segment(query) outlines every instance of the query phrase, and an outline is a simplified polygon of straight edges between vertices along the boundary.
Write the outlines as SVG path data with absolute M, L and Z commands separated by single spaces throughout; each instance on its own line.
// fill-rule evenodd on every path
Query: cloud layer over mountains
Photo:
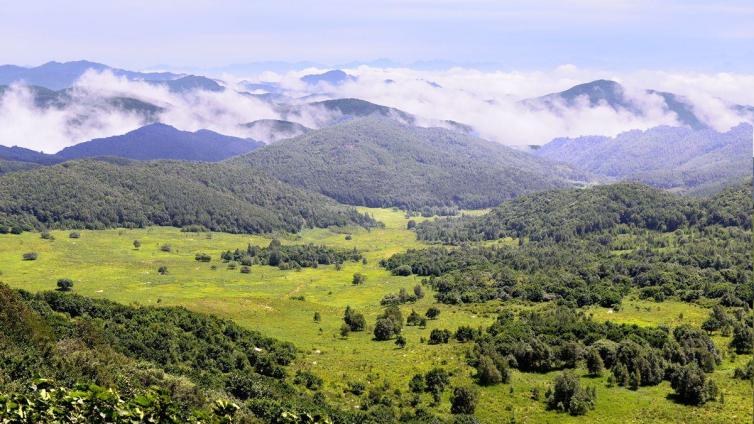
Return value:
M 661 95 L 645 92 L 650 89 L 672 92 L 688 99 L 695 114 L 711 127 L 724 132 L 742 121 L 754 122 L 754 109 L 732 111 L 731 104 L 754 105 L 754 75 L 722 74 L 692 74 L 652 71 L 616 74 L 585 70 L 570 66 L 562 66 L 550 72 L 488 72 L 466 69 L 427 71 L 362 67 L 346 70 L 350 77 L 341 82 L 308 84 L 300 77 L 319 71 L 311 69 L 283 74 L 266 73 L 254 76 L 221 76 L 227 89 L 220 91 L 188 90 L 175 92 L 162 85 L 119 77 L 109 72 L 87 72 L 65 93 L 66 101 L 42 105 L 29 88 L 17 85 L 11 86 L 0 96 L 0 145 L 16 145 L 52 153 L 65 147 L 94 138 L 122 134 L 151 122 L 158 121 L 189 131 L 208 129 L 228 135 L 247 137 L 251 135 L 243 124 L 262 119 L 289 119 L 312 129 L 337 119 L 333 112 L 305 104 L 313 101 L 330 98 L 353 97 L 396 108 L 418 116 L 420 125 L 436 125 L 444 119 L 470 125 L 481 137 L 512 145 L 544 144 L 554 138 L 596 134 L 610 136 L 632 129 L 646 129 L 661 125 L 679 125 L 678 117 L 664 109 Z M 534 108 L 520 101 L 564 90 L 601 77 L 620 82 L 632 104 L 639 106 L 641 114 L 604 104 L 593 105 L 583 99 L 571 104 L 554 102 L 549 108 Z M 272 93 L 264 94 L 264 89 L 248 92 L 243 87 L 243 81 L 270 82 Z M 132 106 L 135 100 L 156 108 L 147 114 L 143 108 Z M 296 105 L 297 114 L 284 113 Z

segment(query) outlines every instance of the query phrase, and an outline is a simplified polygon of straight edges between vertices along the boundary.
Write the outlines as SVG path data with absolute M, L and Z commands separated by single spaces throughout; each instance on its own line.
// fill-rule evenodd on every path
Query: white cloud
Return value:
M 281 74 L 269 72 L 256 76 L 223 76 L 230 89 L 220 92 L 196 91 L 185 93 L 170 92 L 166 87 L 132 81 L 106 73 L 91 72 L 84 75 L 71 91 L 72 102 L 64 108 L 38 108 L 26 87 L 14 86 L 0 100 L 0 145 L 17 145 L 50 152 L 93 138 L 121 134 L 145 124 L 143 116 L 117 109 L 108 104 L 104 99 L 118 96 L 135 98 L 159 106 L 165 110 L 156 117 L 161 121 L 183 130 L 209 129 L 222 133 L 239 136 L 253 136 L 239 124 L 261 119 L 280 119 L 283 108 L 237 91 L 241 80 L 278 82 L 289 102 L 299 106 L 294 113 L 284 117 L 311 128 L 317 128 L 338 117 L 322 108 L 301 106 L 308 102 L 324 98 L 354 97 L 397 108 L 419 116 L 423 125 L 433 125 L 442 120 L 452 120 L 472 126 L 482 137 L 512 145 L 542 144 L 556 137 L 592 134 L 613 135 L 632 129 L 644 129 L 659 125 L 677 125 L 676 115 L 663 111 L 661 97 L 644 92 L 648 88 L 681 94 L 690 100 L 697 115 L 718 130 L 725 130 L 745 119 L 730 111 L 729 104 L 734 103 L 754 105 L 754 75 L 723 73 L 678 73 L 663 71 L 647 71 L 615 73 L 564 65 L 548 72 L 484 71 L 459 68 L 442 71 L 420 71 L 409 69 L 379 69 L 364 66 L 347 71 L 359 79 L 336 86 L 321 85 L 314 90 L 299 81 L 302 75 L 325 71 L 319 68 Z M 619 81 L 626 89 L 626 93 L 644 112 L 639 116 L 624 110 L 617 111 L 605 105 L 593 107 L 583 103 L 574 108 L 562 105 L 551 110 L 533 111 L 521 106 L 517 101 L 564 90 L 574 85 L 601 78 Z

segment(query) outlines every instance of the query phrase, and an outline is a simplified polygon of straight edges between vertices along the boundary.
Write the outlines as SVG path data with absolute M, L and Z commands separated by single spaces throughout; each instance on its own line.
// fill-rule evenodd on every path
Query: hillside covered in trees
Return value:
M 658 127 L 646 130 L 634 130 L 622 133 L 615 137 L 595 136 L 586 136 L 574 138 L 558 138 L 534 151 L 534 155 L 564 162 L 598 175 L 624 180 L 639 181 L 660 188 L 683 192 L 707 192 L 714 191 L 750 176 L 749 165 L 752 154 L 752 125 L 740 124 L 726 132 L 719 132 L 708 128 L 698 129 L 671 127 Z
M 29 230 L 33 228 L 72 228 L 141 227 L 151 225 L 183 226 L 199 225 L 214 231 L 256 233 L 276 231 L 298 231 L 303 228 L 350 225 L 373 225 L 372 219 L 320 195 L 299 190 L 246 166 L 240 166 L 229 163 L 211 164 L 172 161 L 132 162 L 125 160 L 102 161 L 89 159 L 69 162 L 26 172 L 6 174 L 0 177 L 0 227 L 5 231 Z
M 499 239 L 503 237 L 526 238 L 537 241 L 548 240 L 558 242 L 604 231 L 615 231 L 624 228 L 637 228 L 662 232 L 671 232 L 683 227 L 718 225 L 751 228 L 751 192 L 750 183 L 741 184 L 727 189 L 709 198 L 699 199 L 676 195 L 638 183 L 619 183 L 582 189 L 559 190 L 530 194 L 504 203 L 481 217 L 464 217 L 457 219 L 440 219 L 419 224 L 416 229 L 417 237 L 422 240 L 449 243 Z
M 333 416 L 344 422 L 351 420 L 348 415 L 314 399 L 286 381 L 291 375 L 288 366 L 298 353 L 293 345 L 272 339 L 228 321 L 178 308 L 135 307 L 58 292 L 31 293 L 13 290 L 0 283 L 0 393 L 0 418 L 5 422 L 71 422 L 62 419 L 76 419 L 80 422 L 128 423 L 132 422 L 193 423 L 274 422 L 301 414 L 323 418 Z
M 501 145 L 443 129 L 410 127 L 386 118 L 371 117 L 352 120 L 336 126 L 314 131 L 293 139 L 281 141 L 230 161 L 239 164 L 249 164 L 293 185 L 321 193 L 347 204 L 373 206 L 395 206 L 414 210 L 426 206 L 457 206 L 465 208 L 479 208 L 499 205 L 501 201 L 529 192 L 572 186 L 575 181 L 584 181 L 588 177 L 566 165 L 559 165 Z
M 441 247 L 407 251 L 383 261 L 383 265 L 395 273 L 430 277 L 428 282 L 437 292 L 437 301 L 453 304 L 482 302 L 494 299 L 520 298 L 536 302 L 559 300 L 578 306 L 597 304 L 607 307 L 619 305 L 623 296 L 632 290 L 638 290 L 640 297 L 661 301 L 672 296 L 691 303 L 701 298 L 716 299 L 728 306 L 742 306 L 754 302 L 754 291 L 751 285 L 751 216 L 754 209 L 750 188 L 746 185 L 728 189 L 711 198 L 703 200 L 683 198 L 641 185 L 625 183 L 589 189 L 541 193 L 507 202 L 483 217 L 442 219 L 417 225 L 416 231 L 419 238 L 456 244 L 509 237 L 518 241 L 516 247 L 509 244 L 488 247 L 467 245 L 452 249 Z

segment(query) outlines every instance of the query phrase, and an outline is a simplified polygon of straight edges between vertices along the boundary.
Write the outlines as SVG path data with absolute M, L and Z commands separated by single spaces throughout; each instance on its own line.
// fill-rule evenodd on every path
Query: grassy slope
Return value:
M 471 384 L 472 370 L 464 364 L 464 352 L 470 345 L 449 344 L 431 347 L 418 341 L 435 327 L 454 329 L 460 324 L 489 325 L 500 305 L 496 303 L 452 308 L 442 304 L 440 320 L 431 321 L 427 329 L 405 328 L 408 347 L 399 351 L 392 342 L 371 342 L 371 333 L 354 333 L 345 341 L 337 335 L 344 306 L 350 305 L 365 313 L 370 327 L 381 310 L 377 305 L 383 295 L 416 285 L 414 277 L 394 277 L 378 266 L 379 259 L 408 248 L 420 246 L 413 233 L 404 229 L 406 221 L 402 213 L 381 209 L 364 209 L 386 224 L 386 229 L 375 230 L 353 229 L 353 241 L 345 240 L 344 233 L 321 229 L 305 230 L 298 236 L 290 236 L 283 243 L 321 243 L 337 247 L 357 247 L 365 253 L 369 264 L 346 263 L 340 272 L 329 266 L 295 272 L 255 265 L 249 275 L 225 269 L 217 259 L 221 250 L 270 242 L 266 237 L 213 233 L 210 240 L 205 234 L 183 233 L 173 228 L 152 228 L 140 230 L 81 231 L 81 239 L 68 239 L 68 232 L 53 231 L 56 241 L 41 240 L 38 234 L 0 235 L 0 281 L 33 291 L 53 288 L 57 278 L 68 277 L 75 281 L 75 292 L 88 296 L 103 297 L 126 303 L 180 305 L 230 318 L 270 336 L 294 342 L 305 353 L 293 367 L 311 370 L 325 379 L 325 394 L 345 404 L 357 406 L 357 398 L 343 390 L 349 380 L 380 385 L 385 381 L 406 393 L 409 376 L 437 365 L 454 371 L 453 384 Z M 530 400 L 531 387 L 540 387 L 542 394 L 555 374 L 522 374 L 514 370 L 512 384 L 482 389 L 477 415 L 485 423 L 499 423 L 515 415 L 517 422 L 661 422 L 714 423 L 751 421 L 751 389 L 746 382 L 731 379 L 732 369 L 749 359 L 741 356 L 732 363 L 728 358 L 713 376 L 725 393 L 726 404 L 714 402 L 701 407 L 680 406 L 665 398 L 671 391 L 667 382 L 634 392 L 621 388 L 606 388 L 604 379 L 583 378 L 582 384 L 596 385 L 598 393 L 597 408 L 585 417 L 576 418 L 543 410 L 544 403 Z M 620 313 L 598 308 L 590 309 L 596 318 L 643 325 L 678 324 L 682 312 L 684 321 L 699 325 L 708 313 L 702 308 L 671 302 L 659 304 L 629 299 Z M 357 287 L 350 285 L 353 272 L 367 274 L 367 284 Z M 214 257 L 210 264 L 194 262 L 195 252 L 207 252 Z M 413 307 L 422 314 L 433 302 L 430 294 Z M 37 251 L 40 258 L 35 262 L 21 261 L 22 252 Z M 449 413 L 448 392 L 438 411 Z M 167 265 L 170 274 L 161 277 L 156 271 L 160 265 Z M 172 244 L 172 253 L 160 252 L 159 245 Z M 322 313 L 322 323 L 314 323 L 312 317 L 315 311 Z M 131 246 L 134 238 L 143 242 L 140 251 Z M 306 301 L 289 299 L 302 294 Z M 413 306 L 404 306 L 405 317 Z M 217 270 L 210 270 L 211 263 L 219 266 Z M 717 337 L 720 346 L 727 341 Z M 523 309 L 532 306 L 512 305 Z

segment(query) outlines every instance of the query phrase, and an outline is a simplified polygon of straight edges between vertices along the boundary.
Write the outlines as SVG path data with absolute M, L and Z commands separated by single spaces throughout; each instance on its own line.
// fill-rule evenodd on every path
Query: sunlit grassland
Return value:
M 177 229 L 157 227 L 128 230 L 79 231 L 81 238 L 71 239 L 68 231 L 52 231 L 55 240 L 43 240 L 38 233 L 0 236 L 0 280 L 12 286 L 32 291 L 54 289 L 57 278 L 72 278 L 76 294 L 144 305 L 180 305 L 225 317 L 270 336 L 294 343 L 302 352 L 292 368 L 309 370 L 325 379 L 324 394 L 346 406 L 357 407 L 359 398 L 345 391 L 351 381 L 373 386 L 388 385 L 403 392 L 402 401 L 408 402 L 407 383 L 413 374 L 438 366 L 453 372 L 452 384 L 472 384 L 473 370 L 466 365 L 465 354 L 472 344 L 429 345 L 420 341 L 434 328 L 454 329 L 461 325 L 488 326 L 502 308 L 533 309 L 543 305 L 492 302 L 481 305 L 450 306 L 434 304 L 431 291 L 418 303 L 401 307 L 405 318 L 412 308 L 423 314 L 430 305 L 442 309 L 439 319 L 430 321 L 426 329 L 403 327 L 408 343 L 405 349 L 398 349 L 393 342 L 373 342 L 371 327 L 382 308 L 378 303 L 383 296 L 420 283 L 416 277 L 395 277 L 379 266 L 379 261 L 395 253 L 423 246 L 406 227 L 407 218 L 398 210 L 362 208 L 384 223 L 386 228 L 367 230 L 360 228 L 310 229 L 294 235 L 278 235 L 283 243 L 316 243 L 341 248 L 357 248 L 365 255 L 367 263 L 346 262 L 340 271 L 331 266 L 284 272 L 275 267 L 253 266 L 250 275 L 229 269 L 218 259 L 222 250 L 244 249 L 248 244 L 267 245 L 273 237 L 211 233 L 184 233 Z M 726 404 L 714 402 L 702 407 L 680 406 L 665 397 L 672 392 L 667 382 L 655 387 L 643 387 L 635 392 L 619 387 L 606 388 L 606 377 L 594 379 L 583 377 L 582 384 L 597 386 L 597 409 L 579 418 L 544 410 L 544 402 L 531 400 L 531 388 L 538 387 L 542 396 L 556 373 L 536 374 L 513 373 L 512 383 L 481 389 L 477 415 L 483 423 L 503 423 L 515 417 L 516 422 L 716 422 L 751 422 L 751 390 L 747 383 L 730 378 L 736 365 L 741 366 L 748 358 L 738 356 L 733 363 L 727 357 L 713 376 L 725 393 Z M 658 303 L 629 297 L 618 312 L 596 307 L 585 310 L 596 320 L 641 325 L 701 324 L 709 310 L 677 301 Z M 349 305 L 364 313 L 369 326 L 365 332 L 351 333 L 347 339 L 338 335 L 345 306 Z M 368 277 L 364 285 L 355 286 L 350 282 L 355 271 Z M 210 263 L 196 262 L 193 256 L 200 251 L 213 256 Z M 36 261 L 22 261 L 22 253 L 34 251 L 40 255 Z M 432 409 L 449 414 L 448 392 L 440 406 Z M 513 238 L 489 243 L 518 244 Z M 716 335 L 715 340 L 723 348 L 728 340 Z M 159 275 L 158 267 L 167 266 L 168 274 Z M 160 246 L 170 244 L 172 252 L 162 252 Z M 321 314 L 321 322 L 313 322 L 314 312 Z M 132 244 L 137 238 L 142 244 L 138 250 Z M 429 397 L 424 397 L 423 406 L 428 407 Z

